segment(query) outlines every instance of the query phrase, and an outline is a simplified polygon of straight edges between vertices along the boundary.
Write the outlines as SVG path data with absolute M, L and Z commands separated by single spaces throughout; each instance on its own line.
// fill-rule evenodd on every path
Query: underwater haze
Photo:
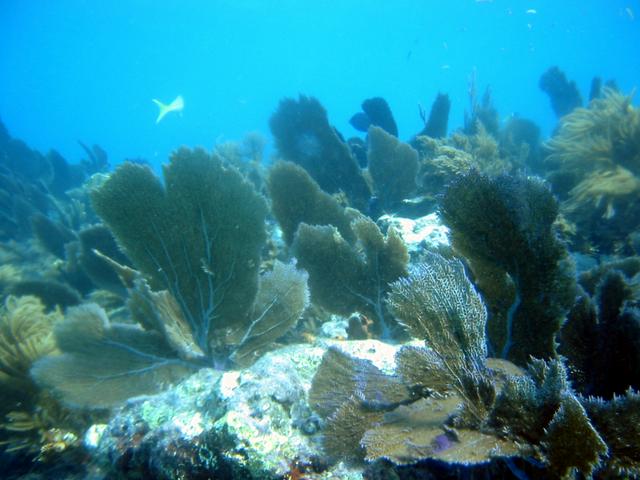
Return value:
M 640 0 L 191 0 L 0 0 L 0 478 L 8 480 L 212 479 L 229 480 L 369 480 L 432 479 L 581 480 L 640 479 L 640 108 L 635 94 L 640 81 Z
M 78 161 L 83 153 L 76 141 L 100 145 L 107 150 L 112 164 L 140 157 L 156 165 L 166 161 L 170 152 L 181 145 L 199 145 L 209 148 L 224 141 L 237 140 L 250 130 L 268 134 L 268 119 L 281 97 L 302 94 L 317 96 L 330 113 L 330 120 L 347 138 L 354 133 L 347 121 L 366 97 L 381 96 L 388 101 L 400 127 L 400 138 L 408 138 L 421 128 L 418 103 L 427 109 L 437 92 L 448 93 L 452 99 L 451 128 L 461 127 L 463 111 L 469 107 L 468 92 L 469 77 L 475 74 L 480 91 L 490 85 L 495 103 L 503 117 L 513 114 L 533 119 L 548 134 L 555 122 L 547 97 L 537 87 L 539 77 L 548 67 L 558 64 L 586 95 L 592 77 L 614 78 L 624 93 L 636 87 L 640 70 L 640 3 L 636 0 L 455 0 L 343 1 L 247 0 L 175 1 L 3 0 L 0 6 L 0 117 L 12 134 L 42 151 L 54 148 L 70 161 Z M 185 101 L 183 115 L 170 115 L 156 126 L 157 107 L 150 100 L 154 98 L 170 103 L 180 93 Z

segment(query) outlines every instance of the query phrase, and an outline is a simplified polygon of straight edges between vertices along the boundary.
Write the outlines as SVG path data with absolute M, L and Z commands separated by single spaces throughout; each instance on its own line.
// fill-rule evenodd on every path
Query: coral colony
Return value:
M 72 166 L 55 151 L 42 155 L 0 128 L 0 286 L 4 294 L 0 316 L 0 457 L 16 471 L 62 472 L 60 478 L 243 478 L 263 479 L 510 478 L 629 478 L 640 475 L 640 146 L 640 111 L 612 84 L 595 80 L 586 106 L 575 84 L 554 66 L 539 81 L 560 121 L 552 137 L 542 144 L 538 127 L 522 117 L 500 122 L 489 91 L 479 100 L 473 88 L 464 127 L 448 134 L 449 96 L 438 93 L 430 112 L 420 111 L 425 127 L 407 142 L 401 141 L 391 109 L 383 98 L 366 99 L 350 122 L 363 135 L 345 140 L 333 126 L 318 99 L 308 96 L 282 99 L 269 121 L 277 152 L 272 164 L 262 163 L 263 139 L 255 134 L 209 151 L 181 147 L 173 153 L 160 178 L 143 162 L 125 162 L 112 171 L 101 147 L 81 145 L 88 159 Z M 160 118 L 184 106 L 181 96 L 168 106 L 158 102 Z

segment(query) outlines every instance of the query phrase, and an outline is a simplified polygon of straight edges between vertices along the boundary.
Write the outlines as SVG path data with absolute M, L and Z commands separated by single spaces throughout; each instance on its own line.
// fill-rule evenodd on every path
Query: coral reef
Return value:
M 352 157 L 348 147 L 329 123 L 327 113 L 318 100 L 301 95 L 298 101 L 290 98 L 281 101 L 277 111 L 273 115 L 269 123 L 279 152 L 283 159 L 299 164 L 309 173 L 325 192 L 331 193 L 344 192 L 352 206 L 362 211 L 366 210 L 371 193 L 356 160 Z
M 256 190 L 262 191 L 264 187 L 264 168 L 263 163 L 264 151 L 267 140 L 258 132 L 249 132 L 244 136 L 240 142 L 227 142 L 216 145 L 215 151 L 225 162 L 239 170 L 247 179 L 253 183 Z
M 382 372 L 335 350 L 327 352 L 314 378 L 310 395 L 310 403 L 326 420 L 323 444 L 328 453 L 333 456 L 340 452 L 352 461 L 385 459 L 399 465 L 413 464 L 425 459 L 436 459 L 455 465 L 477 465 L 500 461 L 513 461 L 519 457 L 533 457 L 542 462 L 551 478 L 563 478 L 575 471 L 589 477 L 608 453 L 608 447 L 591 422 L 584 408 L 569 386 L 565 367 L 560 360 L 532 360 L 527 374 L 511 373 L 513 367 L 487 362 L 484 329 L 487 314 L 482 301 L 465 274 L 461 262 L 432 254 L 429 260 L 408 277 L 393 284 L 390 299 L 394 311 L 411 334 L 425 340 L 425 346 L 403 347 L 396 352 L 396 375 Z M 400 396 L 391 397 L 389 390 Z
M 249 368 L 226 372 L 204 369 L 163 394 L 130 402 L 123 408 L 122 413 L 105 427 L 92 455 L 95 464 L 101 468 L 106 476 L 145 475 L 160 478 L 227 478 L 266 479 L 298 478 L 302 470 L 312 479 L 315 475 L 356 480 L 361 477 L 356 470 L 350 471 L 342 465 L 327 465 L 319 448 L 317 431 L 319 418 L 308 409 L 307 394 L 312 378 L 326 348 L 315 345 L 296 345 L 268 353 Z M 364 352 L 385 353 L 392 358 L 393 352 L 378 342 L 354 342 L 344 347 L 352 354 L 362 356 Z
M 294 264 L 285 264 L 281 262 L 275 262 L 272 270 L 265 273 L 260 277 L 259 289 L 254 302 L 253 311 L 250 316 L 253 320 L 237 347 L 233 352 L 230 359 L 234 364 L 243 366 L 250 365 L 266 351 L 272 348 L 274 343 L 289 330 L 294 327 L 309 304 L 309 292 L 307 287 L 308 273 L 298 270 Z
M 621 395 L 631 387 L 636 389 L 640 388 L 640 316 L 637 309 L 639 298 L 636 284 L 618 267 L 625 267 L 618 262 L 610 265 L 605 265 L 583 275 L 585 288 L 590 289 L 589 283 L 595 278 L 599 279 L 590 295 L 583 290 L 576 303 L 569 313 L 560 335 L 560 353 L 566 357 L 571 369 L 571 376 L 576 389 L 584 395 L 611 398 L 616 394 Z
M 14 283 L 8 287 L 7 293 L 16 296 L 34 296 L 39 298 L 49 310 L 53 309 L 57 306 L 64 308 L 81 303 L 81 297 L 80 293 L 66 283 L 59 282 L 54 280 L 43 280 L 37 279 L 35 280 L 21 280 Z
M 530 356 L 549 359 L 556 355 L 555 337 L 575 297 L 575 281 L 566 248 L 556 237 L 552 226 L 558 212 L 558 206 L 550 191 L 540 181 L 503 175 L 493 179 L 474 172 L 461 177 L 448 188 L 441 204 L 441 213 L 444 223 L 451 229 L 453 247 L 468 259 L 480 290 L 486 296 L 490 315 L 488 331 L 491 352 L 522 366 L 526 365 Z M 509 287 L 509 282 L 513 282 L 513 292 Z M 505 300 L 512 295 L 511 301 Z
M 358 240 L 355 244 L 349 244 L 334 226 L 314 226 L 303 223 L 299 226 L 293 242 L 292 249 L 302 268 L 309 272 L 309 281 L 312 299 L 316 303 L 331 312 L 343 315 L 348 315 L 358 310 L 376 321 L 376 332 L 384 338 L 390 338 L 392 334 L 392 324 L 385 312 L 384 297 L 388 290 L 390 283 L 405 275 L 409 258 L 405 245 L 394 230 L 390 229 L 385 238 L 374 222 L 367 217 L 363 216 L 352 221 L 351 227 Z
M 546 143 L 549 154 L 545 161 L 549 170 L 548 177 L 554 188 L 562 200 L 562 211 L 577 228 L 576 248 L 586 252 L 595 249 L 605 253 L 618 252 L 629 254 L 629 236 L 639 227 L 638 207 L 640 188 L 640 111 L 631 104 L 632 98 L 605 87 L 603 97 L 593 100 L 587 108 L 578 108 L 561 120 L 559 132 Z
M 82 417 L 81 412 L 73 415 L 40 389 L 30 376 L 30 369 L 38 360 L 56 351 L 56 346 L 53 336 L 54 327 L 60 322 L 62 316 L 58 310 L 45 314 L 44 307 L 37 298 L 27 296 L 19 297 L 7 296 L 0 314 L 0 386 L 2 390 L 2 400 L 0 404 L 0 455 L 2 451 L 29 458 L 34 457 L 40 460 L 50 459 L 58 454 L 79 447 L 79 435 L 88 424 L 88 419 Z
M 264 219 L 266 214 L 266 202 L 237 171 L 223 166 L 220 157 L 198 150 L 179 149 L 173 156 L 171 162 L 164 170 L 165 186 L 145 167 L 128 163 L 123 165 L 92 195 L 94 208 L 103 219 L 136 267 L 150 279 L 152 287 L 168 290 L 177 301 L 200 349 L 208 355 L 240 338 L 248 324 L 247 315 L 257 292 L 260 251 L 265 241 Z
M 428 119 L 426 117 L 425 113 L 421 109 L 421 117 L 424 123 L 424 127 L 417 136 L 426 136 L 434 138 L 443 138 L 447 136 L 448 120 L 451 103 L 448 95 L 444 94 L 438 93 L 435 100 L 432 104 Z
M 52 151 L 44 155 L 30 148 L 22 141 L 11 137 L 4 125 L 0 121 L 0 207 L 0 239 L 24 240 L 32 234 L 30 218 L 36 214 L 55 217 L 65 217 L 69 213 L 64 210 L 70 207 L 67 202 L 71 199 L 70 191 L 80 186 L 88 176 L 107 167 L 108 163 L 106 153 L 96 145 L 90 149 L 81 144 L 93 156 L 79 164 L 70 164 L 59 153 Z
M 317 99 L 300 95 L 299 100 L 285 99 L 280 102 L 278 109 L 270 119 L 270 125 L 278 151 L 284 160 L 292 161 L 302 166 L 326 192 L 333 194 L 341 191 L 345 193 L 352 206 L 362 211 L 366 210 L 370 195 L 370 190 L 360 170 L 357 162 L 351 155 L 348 146 L 329 123 L 326 112 Z
M 452 389 L 464 400 L 463 422 L 477 427 L 483 423 L 495 397 L 494 386 L 484 363 L 487 353 L 485 341 L 486 310 L 481 298 L 465 275 L 463 264 L 456 260 L 447 260 L 439 254 L 433 253 L 427 257 L 426 262 L 415 267 L 407 278 L 401 279 L 392 284 L 389 299 L 392 311 L 412 337 L 424 340 L 430 351 L 430 355 L 425 354 L 425 368 L 433 369 L 435 373 L 428 373 L 429 377 L 448 378 Z
M 260 252 L 264 245 L 265 201 L 235 169 L 225 167 L 220 158 L 200 150 L 178 150 L 165 170 L 165 188 L 147 167 L 125 163 L 92 194 L 95 206 L 140 273 L 101 255 L 116 271 L 129 290 L 132 316 L 137 325 L 111 323 L 103 310 L 94 305 L 85 305 L 69 312 L 65 320 L 56 330 L 56 339 L 62 355 L 45 357 L 34 366 L 33 373 L 39 382 L 55 391 L 66 403 L 89 407 L 112 406 L 132 396 L 157 392 L 163 387 L 206 365 L 249 364 L 297 322 L 308 303 L 307 276 L 292 266 L 276 262 L 273 270 L 258 278 Z
M 398 136 L 398 129 L 390 108 L 386 100 L 380 97 L 376 97 L 364 100 L 361 106 L 362 112 L 357 113 L 352 116 L 349 122 L 356 129 L 363 132 L 367 132 L 371 126 L 379 127 L 389 134 L 396 137 Z
M 584 407 L 589 417 L 608 446 L 610 456 L 604 466 L 603 473 L 608 474 L 613 478 L 617 476 L 630 478 L 640 476 L 640 445 L 637 441 L 640 435 L 640 396 L 637 391 L 629 389 L 625 394 L 613 397 L 609 402 L 593 397 L 583 400 Z
M 446 250 L 450 248 L 449 241 L 449 229 L 443 225 L 437 213 L 435 212 L 428 215 L 414 219 L 391 215 L 384 215 L 375 222 L 379 225 L 382 231 L 387 231 L 393 228 L 401 237 L 406 246 L 411 258 L 411 263 L 417 263 L 423 261 L 425 255 L 432 251 Z
M 104 311 L 96 305 L 86 304 L 69 310 L 64 321 L 55 328 L 56 344 L 63 354 L 48 356 L 36 362 L 31 372 L 35 380 L 60 395 L 66 404 L 78 407 L 105 408 L 115 405 L 125 399 L 139 395 L 158 393 L 166 383 L 174 383 L 194 371 L 197 367 L 175 357 L 170 346 L 159 332 L 144 330 L 138 326 L 115 324 L 110 323 Z
M 68 228 L 59 221 L 55 221 L 39 212 L 30 217 L 32 230 L 34 235 L 43 247 L 49 252 L 61 259 L 64 259 L 66 254 L 65 245 L 70 242 L 76 240 L 76 236 L 73 231 Z
M 271 202 L 271 210 L 282 230 L 285 242 L 289 245 L 292 243 L 295 232 L 301 223 L 312 225 L 332 225 L 337 228 L 341 236 L 349 243 L 354 243 L 355 235 L 350 226 L 351 218 L 346 214 L 344 209 L 334 197 L 321 190 L 319 186 L 303 168 L 291 162 L 277 162 L 269 171 L 267 179 L 267 188 Z
M 499 142 L 500 154 L 501 157 L 510 159 L 512 164 L 516 165 L 519 170 L 528 169 L 537 172 L 542 172 L 543 168 L 542 164 L 541 151 L 540 129 L 535 123 L 530 120 L 513 116 L 510 118 L 500 132 Z
M 608 447 L 589 421 L 585 410 L 578 400 L 573 396 L 568 396 L 561 401 L 560 406 L 546 428 L 544 442 L 544 446 L 548 453 L 546 459 L 551 466 L 552 472 L 561 478 L 565 478 L 576 471 L 588 478 L 592 476 L 593 471 L 600 465 L 601 458 L 608 455 Z M 574 438 L 580 438 L 580 442 L 574 442 Z
M 461 132 L 455 132 L 447 139 L 435 139 L 424 136 L 415 137 L 411 143 L 419 153 L 420 168 L 417 176 L 418 192 L 422 203 L 419 215 L 426 215 L 434 210 L 447 185 L 455 181 L 458 176 L 466 174 L 474 170 L 490 176 L 494 176 L 523 169 L 531 150 L 527 141 L 510 132 L 508 125 L 500 134 L 499 139 L 489 134 L 481 121 L 473 134 L 465 134 Z
M 476 134 L 480 129 L 484 129 L 487 133 L 497 139 L 500 126 L 499 115 L 497 110 L 493 105 L 491 88 L 487 87 L 484 92 L 481 101 L 478 101 L 475 83 L 475 79 L 472 79 L 469 91 L 470 112 L 465 111 L 464 126 L 464 133 L 470 135 Z
M 549 97 L 554 112 L 558 118 L 568 114 L 577 108 L 582 106 L 583 102 L 579 91 L 574 81 L 569 81 L 564 73 L 556 66 L 552 66 L 539 78 L 539 86 Z
M 119 248 L 113 236 L 108 228 L 102 224 L 96 224 L 84 228 L 78 233 L 79 239 L 79 248 L 77 254 L 77 261 L 80 267 L 89 278 L 93 284 L 99 288 L 107 290 L 124 297 L 126 293 L 123 285 L 115 272 L 111 267 L 99 254 L 104 255 L 123 265 L 130 265 L 130 261 Z
M 10 403 L 9 394 L 13 390 L 33 392 L 35 388 L 29 376 L 31 365 L 38 359 L 54 351 L 56 347 L 52 334 L 54 324 L 60 320 L 61 316 L 59 312 L 44 313 L 44 307 L 37 298 L 28 296 L 20 297 L 7 296 L 2 309 L 0 328 L 0 370 L 4 394 L 3 403 Z
M 345 142 L 316 98 L 283 99 L 270 121 L 278 158 L 265 176 L 263 138 L 252 132 L 241 142 L 219 143 L 212 152 L 180 148 L 158 178 L 144 161 L 125 163 L 108 175 L 108 155 L 99 147 L 79 143 L 86 158 L 73 166 L 55 151 L 42 155 L 0 129 L 0 283 L 4 305 L 0 310 L 0 468 L 61 477 L 67 472 L 87 478 L 345 478 L 630 478 L 640 476 L 639 426 L 640 350 L 639 275 L 640 221 L 638 216 L 640 116 L 630 97 L 594 80 L 590 105 L 583 109 L 577 88 L 554 68 L 541 81 L 556 111 L 565 113 L 553 138 L 542 147 L 537 125 L 516 115 L 501 123 L 489 89 L 478 99 L 472 77 L 464 128 L 447 137 L 449 96 L 437 95 L 422 131 L 408 145 L 397 139 L 398 127 L 385 100 L 368 98 L 350 123 L 368 135 Z M 532 170 L 547 178 L 560 204 L 541 180 L 523 175 Z M 571 253 L 558 233 L 575 249 Z
M 418 172 L 418 153 L 409 145 L 402 142 L 379 127 L 371 126 L 368 132 L 368 171 L 374 183 L 374 193 L 378 198 L 383 209 L 392 209 L 404 199 L 409 197 L 416 190 L 416 176 Z

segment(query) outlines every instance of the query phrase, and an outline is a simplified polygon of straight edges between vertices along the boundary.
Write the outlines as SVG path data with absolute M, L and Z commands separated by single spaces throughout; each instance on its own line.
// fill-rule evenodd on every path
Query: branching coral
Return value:
M 0 387 L 3 393 L 0 405 L 0 445 L 5 451 L 16 452 L 25 452 L 45 458 L 52 450 L 63 450 L 72 446 L 77 446 L 77 433 L 81 428 L 74 431 L 73 427 L 80 427 L 73 417 L 53 399 L 42 392 L 30 376 L 30 370 L 33 364 L 43 357 L 56 351 L 53 330 L 62 317 L 59 311 L 45 313 L 44 307 L 37 298 L 28 296 L 22 297 L 7 297 L 0 313 Z
M 581 403 L 572 390 L 568 382 L 566 369 L 560 360 L 545 361 L 535 359 L 530 363 L 528 376 L 508 377 L 504 386 L 497 398 L 491 416 L 490 422 L 494 427 L 513 438 L 525 440 L 542 448 L 542 456 L 547 464 L 553 477 L 564 478 L 576 471 L 588 477 L 600 466 L 602 459 L 608 454 L 608 447 L 598 432 Z
M 637 308 L 639 296 L 637 283 L 630 280 L 633 275 L 627 275 L 622 271 L 626 266 L 628 274 L 636 270 L 630 267 L 638 262 L 628 261 L 606 264 L 585 275 L 584 285 L 591 290 L 589 283 L 595 282 L 591 297 L 584 291 L 570 312 L 561 332 L 560 352 L 567 358 L 567 362 L 571 366 L 572 378 L 576 389 L 583 394 L 609 398 L 616 394 L 623 394 L 629 387 L 640 388 L 640 314 Z
M 610 401 L 605 401 L 592 397 L 583 401 L 587 413 L 609 448 L 609 457 L 606 462 L 605 469 L 612 477 L 637 478 L 640 474 L 640 444 L 638 440 L 640 436 L 640 394 L 630 388 L 624 395 L 614 396 Z
M 582 106 L 582 99 L 579 91 L 576 85 L 575 81 L 569 81 L 564 73 L 556 66 L 552 66 L 540 77 L 539 86 L 549 97 L 554 111 L 557 117 L 561 117 Z
M 486 310 L 481 298 L 465 274 L 463 265 L 458 260 L 447 260 L 438 254 L 432 253 L 427 256 L 427 262 L 416 267 L 409 276 L 393 283 L 389 297 L 389 302 L 395 315 L 414 338 L 424 339 L 427 347 L 434 353 L 428 361 L 433 369 L 442 370 L 441 377 L 447 378 L 451 388 L 465 400 L 465 420 L 477 426 L 483 423 L 495 396 L 494 385 L 485 365 L 486 351 L 485 338 Z
M 637 434 L 635 425 L 624 426 L 635 421 L 636 394 L 630 391 L 625 399 L 615 398 L 610 403 L 584 399 L 574 393 L 567 377 L 567 370 L 561 359 L 541 360 L 531 359 L 526 373 L 487 359 L 484 332 L 486 313 L 480 297 L 466 276 L 459 260 L 448 260 L 436 254 L 428 254 L 428 262 L 393 284 L 389 298 L 394 312 L 412 335 L 425 339 L 425 347 L 402 347 L 396 354 L 396 375 L 383 374 L 373 367 L 332 350 L 326 354 L 314 380 L 310 399 L 313 407 L 325 418 L 324 445 L 331 455 L 371 461 L 384 458 L 397 465 L 412 464 L 423 459 L 435 459 L 453 464 L 476 465 L 500 458 L 533 457 L 548 478 L 569 478 L 575 474 L 589 477 L 597 470 L 634 472 L 637 467 L 637 450 L 629 440 Z M 389 392 L 398 392 L 394 402 Z
M 34 386 L 29 377 L 29 369 L 36 360 L 55 351 L 56 347 L 53 335 L 53 325 L 61 319 L 60 313 L 56 311 L 49 314 L 44 313 L 44 307 L 37 298 L 28 296 L 20 297 L 8 296 L 5 301 L 0 318 L 0 380 L 4 386 L 5 393 L 12 390 L 21 390 L 34 391 Z
M 435 204 L 436 198 L 440 197 L 448 184 L 455 180 L 458 176 L 465 175 L 472 171 L 477 171 L 490 176 L 495 176 L 503 173 L 512 171 L 521 166 L 522 160 L 501 147 L 495 138 L 488 134 L 482 123 L 479 123 L 475 133 L 469 134 L 458 132 L 453 133 L 449 139 L 434 139 L 424 136 L 417 136 L 411 144 L 420 152 L 420 165 L 418 175 L 419 193 Z
M 562 119 L 559 132 L 547 142 L 546 146 L 550 152 L 546 160 L 551 169 L 549 179 L 564 200 L 562 206 L 569 219 L 578 225 L 578 240 L 590 243 L 606 251 L 624 248 L 623 241 L 640 223 L 637 212 L 640 199 L 640 111 L 632 105 L 632 97 L 623 95 L 614 90 L 605 88 L 603 97 L 594 99 L 587 108 L 578 108 Z

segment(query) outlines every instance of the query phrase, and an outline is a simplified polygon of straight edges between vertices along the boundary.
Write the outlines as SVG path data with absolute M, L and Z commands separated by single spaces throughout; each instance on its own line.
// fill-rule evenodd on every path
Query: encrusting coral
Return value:
M 45 357 L 34 366 L 33 373 L 37 380 L 60 394 L 67 403 L 91 407 L 113 405 L 135 394 L 149 394 L 203 366 L 224 366 L 232 362 L 243 365 L 253 362 L 257 356 L 296 323 L 307 305 L 306 274 L 292 265 L 276 264 L 273 271 L 259 278 L 260 253 L 265 243 L 266 202 L 236 169 L 225 166 L 220 157 L 198 150 L 177 150 L 165 171 L 164 186 L 147 167 L 126 163 L 93 193 L 94 206 L 139 272 L 115 264 L 121 278 L 130 290 L 132 314 L 139 325 L 124 325 L 110 322 L 103 311 L 96 306 L 86 305 L 72 311 L 56 331 L 56 339 L 62 355 Z

